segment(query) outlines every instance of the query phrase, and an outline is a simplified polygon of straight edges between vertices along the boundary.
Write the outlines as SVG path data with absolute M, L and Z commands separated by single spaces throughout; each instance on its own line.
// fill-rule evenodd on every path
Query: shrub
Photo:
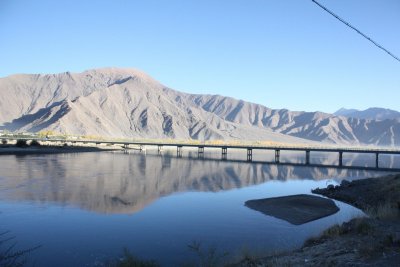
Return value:
M 26 140 L 18 139 L 15 146 L 18 147 L 26 147 L 27 145 L 27 141 Z
M 30 142 L 30 146 L 41 146 L 41 145 L 37 140 L 33 140 Z
M 188 245 L 188 248 L 198 256 L 199 262 L 199 266 L 205 266 L 210 267 L 219 266 L 223 266 L 226 264 L 223 264 L 224 258 L 225 258 L 230 254 L 227 252 L 219 253 L 215 247 L 209 247 L 208 249 L 204 249 L 201 247 L 201 243 L 196 241 L 193 241 L 192 243 Z
M 124 249 L 123 256 L 120 260 L 118 260 L 104 264 L 108 267 L 158 267 L 160 266 L 157 262 L 150 260 L 149 261 L 136 258 L 131 252 L 126 249 Z

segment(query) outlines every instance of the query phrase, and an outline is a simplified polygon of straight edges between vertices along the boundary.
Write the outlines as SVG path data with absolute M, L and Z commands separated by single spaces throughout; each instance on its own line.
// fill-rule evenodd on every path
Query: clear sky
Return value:
M 76 72 L 99 67 L 131 67 L 143 70 L 165 85 L 183 92 L 220 94 L 258 103 L 274 108 L 286 108 L 292 110 L 322 111 L 333 112 L 342 107 L 363 109 L 376 106 L 400 110 L 400 63 L 392 58 L 317 6 L 310 0 L 197 0 L 166 1 L 158 0 L 135 1 L 31 0 L 0 0 L 0 77 L 16 73 L 55 73 L 69 71 Z M 396 55 L 400 57 L 400 0 L 318 0 L 323 4 L 371 37 Z

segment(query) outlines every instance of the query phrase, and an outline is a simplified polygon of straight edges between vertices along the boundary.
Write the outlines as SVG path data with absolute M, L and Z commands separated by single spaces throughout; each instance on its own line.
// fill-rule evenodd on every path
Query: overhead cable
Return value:
M 315 0 L 310 0 L 313 2 L 340 21 L 355 31 L 366 39 L 371 42 L 376 46 L 384 51 L 396 60 L 400 62 L 400 58 L 396 56 L 388 50 L 381 45 L 365 34 L 363 33 L 355 27 L 353 26 L 348 22 L 343 19 L 327 8 Z

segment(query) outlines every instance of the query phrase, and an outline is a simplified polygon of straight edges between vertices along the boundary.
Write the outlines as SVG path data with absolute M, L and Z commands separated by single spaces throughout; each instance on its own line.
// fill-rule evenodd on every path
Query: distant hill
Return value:
M 206 95 L 182 93 L 164 86 L 143 72 L 131 69 L 106 68 L 85 71 L 81 73 L 66 73 L 42 75 L 19 74 L 0 79 L 0 129 L 7 129 L 13 131 L 29 131 L 54 130 L 59 132 L 80 135 L 96 135 L 114 137 L 199 139 L 204 140 L 217 139 L 234 140 L 263 140 L 292 143 L 322 142 L 340 144 L 400 145 L 400 122 L 395 120 L 378 121 L 344 117 L 320 112 L 294 112 L 283 109 L 274 110 L 261 105 L 219 95 Z
M 400 112 L 394 110 L 381 108 L 373 107 L 374 108 L 369 108 L 365 110 L 349 109 L 342 108 L 335 112 L 334 115 L 341 116 L 356 118 L 360 119 L 377 120 L 384 120 L 388 119 L 391 120 L 393 119 L 400 120 Z

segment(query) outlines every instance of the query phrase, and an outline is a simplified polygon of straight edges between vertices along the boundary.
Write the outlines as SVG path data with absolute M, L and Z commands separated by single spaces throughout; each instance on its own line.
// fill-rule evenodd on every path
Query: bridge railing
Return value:
M 105 144 L 135 145 L 154 146 L 171 146 L 194 147 L 220 148 L 241 149 L 280 150 L 305 151 L 329 152 L 368 153 L 381 153 L 400 154 L 400 148 L 389 148 L 366 146 L 349 146 L 345 147 L 332 145 L 333 146 L 321 145 L 322 146 L 314 145 L 300 145 L 290 144 L 284 145 L 280 144 L 274 145 L 248 144 L 236 144 L 226 143 L 212 144 L 205 142 L 189 142 L 191 141 L 184 142 L 180 141 L 174 142 L 169 141 L 167 142 L 154 142 L 135 140 L 130 141 L 112 140 L 98 140 L 76 139 L 44 138 L 20 137 L 8 137 L 2 136 L 1 139 L 16 140 L 34 140 L 44 142 L 63 142 L 82 143 Z

